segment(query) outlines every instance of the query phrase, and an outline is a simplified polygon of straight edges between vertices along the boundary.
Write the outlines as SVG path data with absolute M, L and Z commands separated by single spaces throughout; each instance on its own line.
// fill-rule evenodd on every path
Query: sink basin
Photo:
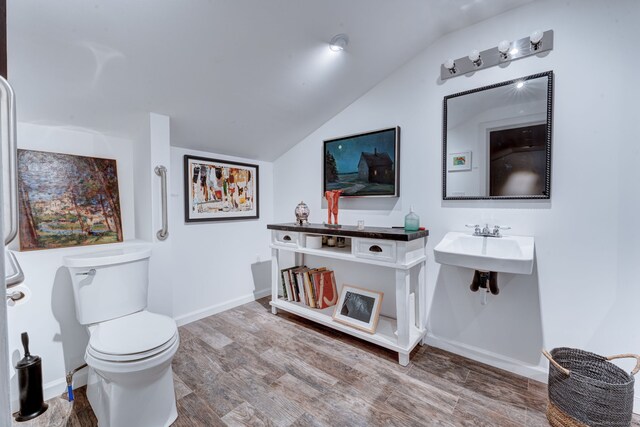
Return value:
M 460 232 L 448 232 L 434 249 L 435 261 L 442 264 L 464 267 L 478 270 L 522 274 L 531 274 L 533 268 L 534 246 L 534 238 L 529 236 L 480 237 Z

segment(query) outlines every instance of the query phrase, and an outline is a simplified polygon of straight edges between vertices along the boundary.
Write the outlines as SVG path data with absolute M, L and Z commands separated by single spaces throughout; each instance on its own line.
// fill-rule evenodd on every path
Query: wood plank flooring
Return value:
M 408 367 L 397 365 L 397 354 L 282 312 L 275 316 L 271 314 L 267 298 L 198 321 L 180 328 L 181 344 L 173 364 L 179 416 L 174 427 L 219 426 L 549 426 L 544 415 L 547 401 L 545 385 L 432 347 L 417 347 Z M 96 426 L 97 422 L 81 388 L 76 391 L 76 400 L 72 405 L 62 396 L 49 401 L 50 408 L 42 417 L 26 423 L 14 423 L 15 426 Z M 633 426 L 640 426 L 640 419 L 635 415 Z

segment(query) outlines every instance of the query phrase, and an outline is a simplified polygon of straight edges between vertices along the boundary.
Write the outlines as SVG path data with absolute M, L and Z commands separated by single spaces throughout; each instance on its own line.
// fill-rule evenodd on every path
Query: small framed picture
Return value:
M 259 170 L 258 165 L 185 155 L 184 160 L 185 210 L 185 222 L 255 219 L 259 218 L 259 193 L 258 180 Z
M 471 156 L 472 152 L 470 150 L 465 152 L 451 153 L 448 154 L 447 171 L 460 171 L 471 170 L 472 166 L 472 160 Z
M 379 315 L 383 297 L 383 293 L 343 284 L 340 294 L 333 316 L 333 320 L 372 334 L 375 332 L 379 318 Z

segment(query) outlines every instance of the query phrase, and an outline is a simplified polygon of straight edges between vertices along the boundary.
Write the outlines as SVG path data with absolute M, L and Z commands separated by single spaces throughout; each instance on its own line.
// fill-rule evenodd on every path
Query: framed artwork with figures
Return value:
M 259 166 L 255 164 L 250 164 L 224 160 L 184 155 L 185 222 L 198 222 L 255 219 L 259 218 L 259 188 L 258 184 Z

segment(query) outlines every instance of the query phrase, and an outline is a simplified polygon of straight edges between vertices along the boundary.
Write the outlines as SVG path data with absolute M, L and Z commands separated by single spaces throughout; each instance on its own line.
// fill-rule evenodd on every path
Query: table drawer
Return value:
M 274 243 L 276 244 L 290 246 L 298 246 L 299 240 L 299 233 L 295 232 L 276 230 L 274 233 Z
M 354 255 L 361 258 L 374 259 L 387 262 L 396 262 L 396 241 L 391 241 L 368 239 L 355 239 L 354 251 Z

